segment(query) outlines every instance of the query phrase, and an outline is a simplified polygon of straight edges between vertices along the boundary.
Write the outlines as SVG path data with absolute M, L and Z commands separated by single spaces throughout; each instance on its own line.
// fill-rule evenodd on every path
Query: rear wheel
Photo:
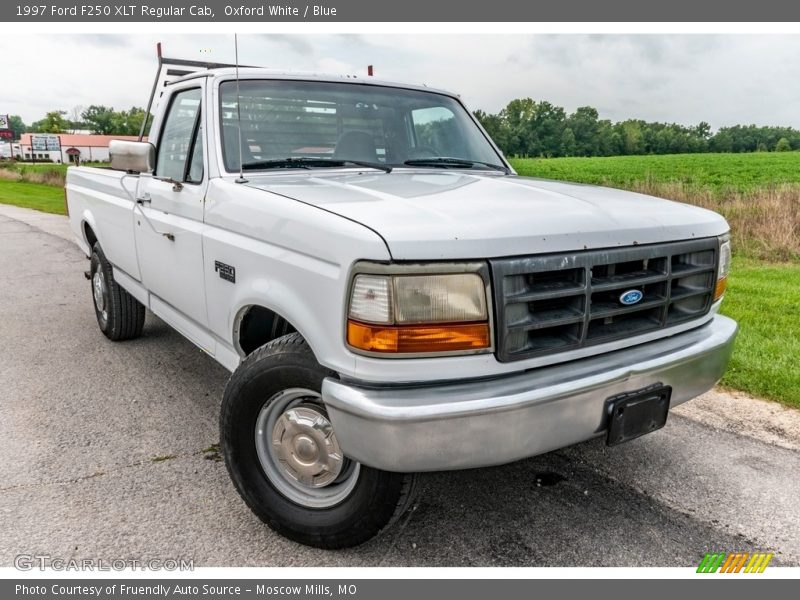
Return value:
M 255 514 L 277 532 L 300 543 L 323 548 L 338 548 L 354 546 L 367 541 L 389 525 L 403 513 L 413 500 L 414 475 L 392 473 L 368 467 L 346 457 L 340 447 L 320 394 L 323 379 L 334 374 L 319 365 L 302 337 L 294 333 L 266 344 L 249 356 L 232 376 L 225 390 L 220 419 L 221 446 L 230 475 L 241 496 Z
M 99 243 L 95 243 L 91 257 L 90 278 L 93 301 L 98 325 L 105 336 L 114 341 L 120 341 L 133 339 L 141 335 L 145 319 L 145 307 L 126 291 L 118 285 L 113 276 L 113 268 L 105 257 Z

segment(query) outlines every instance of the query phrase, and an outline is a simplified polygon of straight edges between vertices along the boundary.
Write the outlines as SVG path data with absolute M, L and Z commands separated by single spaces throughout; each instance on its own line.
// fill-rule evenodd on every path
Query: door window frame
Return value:
M 205 180 L 207 171 L 205 157 L 205 138 L 199 146 L 200 151 L 203 155 L 203 177 L 198 181 L 193 181 L 188 179 L 189 172 L 191 168 L 191 162 L 197 141 L 197 137 L 201 127 L 204 114 L 203 107 L 205 103 L 205 97 L 203 85 L 193 85 L 174 90 L 169 99 L 169 103 L 163 120 L 159 127 L 159 134 L 157 139 L 156 152 L 156 168 L 153 172 L 153 177 L 158 177 L 157 167 L 159 158 L 162 148 L 162 143 L 165 129 L 168 123 L 176 99 L 183 93 L 195 90 L 199 90 L 199 106 L 192 130 L 182 174 L 181 183 L 189 185 L 202 185 Z

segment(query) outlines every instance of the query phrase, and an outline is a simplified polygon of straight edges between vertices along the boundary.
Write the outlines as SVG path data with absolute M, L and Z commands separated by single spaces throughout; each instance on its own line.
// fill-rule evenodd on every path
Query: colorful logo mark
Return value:
M 644 296 L 643 292 L 639 290 L 633 289 L 634 290 L 629 290 L 622 293 L 619 298 L 620 303 L 626 306 L 634 305 L 638 303 L 642 300 Z
M 706 553 L 699 565 L 696 572 L 699 573 L 763 573 L 773 557 L 773 553 L 748 553 Z

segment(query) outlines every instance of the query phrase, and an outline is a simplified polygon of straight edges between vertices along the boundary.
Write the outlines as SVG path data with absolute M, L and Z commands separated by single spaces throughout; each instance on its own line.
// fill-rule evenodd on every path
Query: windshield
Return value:
M 484 169 L 502 165 L 503 161 L 460 103 L 453 98 L 436 93 L 363 84 L 276 80 L 241 80 L 240 86 L 242 145 L 241 152 L 244 169 L 350 166 L 347 162 L 379 165 L 383 167 L 471 168 Z M 240 169 L 240 160 L 236 81 L 227 81 L 220 85 L 222 148 L 226 171 L 235 172 Z M 302 165 L 295 159 L 306 159 Z

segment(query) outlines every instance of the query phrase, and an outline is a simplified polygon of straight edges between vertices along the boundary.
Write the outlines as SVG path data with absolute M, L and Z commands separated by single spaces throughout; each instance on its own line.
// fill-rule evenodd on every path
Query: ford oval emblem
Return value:
M 639 303 L 643 297 L 643 293 L 639 290 L 632 289 L 634 290 L 629 290 L 622 293 L 619 298 L 620 303 L 627 306 L 633 305 Z

